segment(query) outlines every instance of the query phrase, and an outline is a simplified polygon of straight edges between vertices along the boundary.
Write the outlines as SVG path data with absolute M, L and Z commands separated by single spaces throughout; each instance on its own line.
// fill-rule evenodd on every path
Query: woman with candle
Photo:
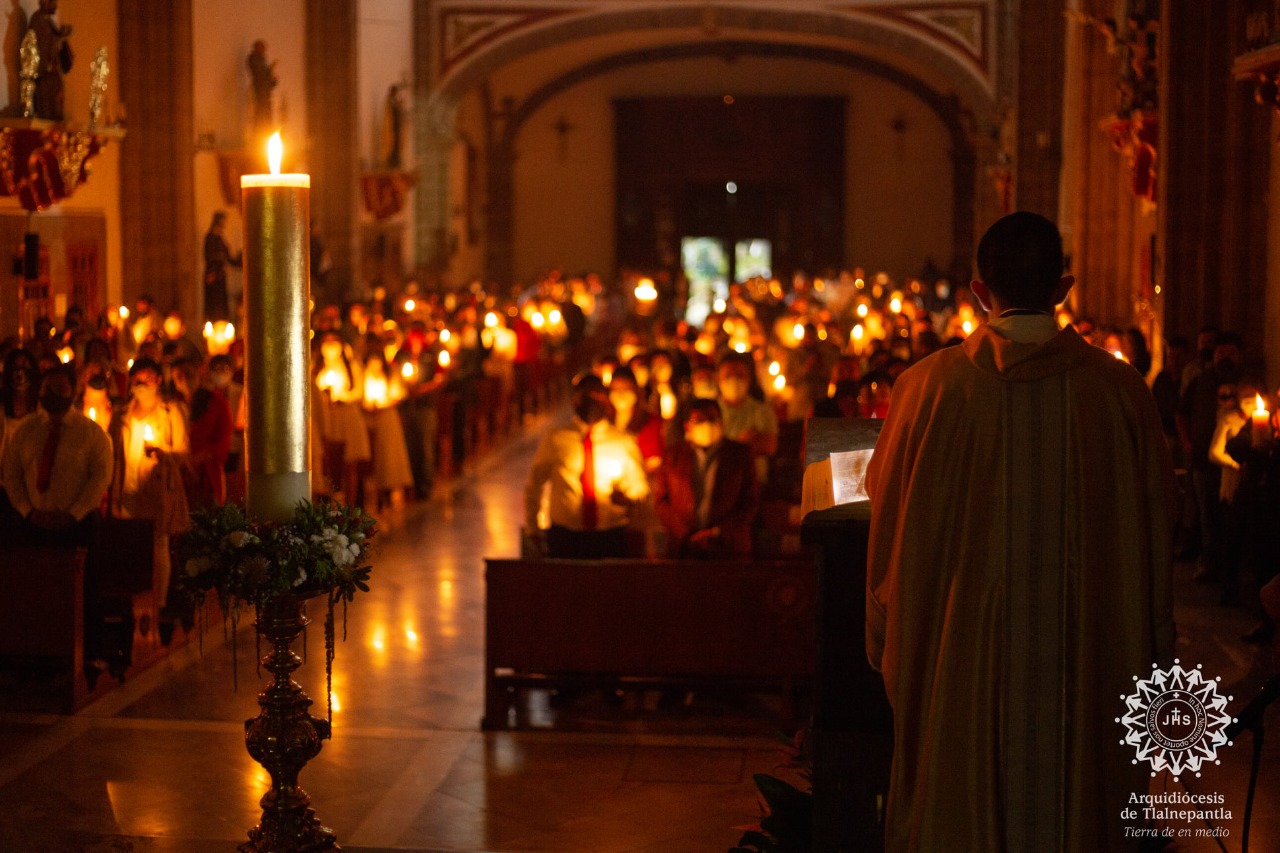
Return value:
M 371 448 L 367 429 L 360 407 L 363 396 L 364 381 L 362 367 L 336 331 L 327 331 L 320 336 L 319 347 L 320 356 L 315 384 L 322 393 L 323 412 L 320 419 L 324 433 L 326 466 L 330 478 L 341 491 L 346 502 L 359 503 L 362 497 L 359 478 L 359 465 L 371 459 Z
M 169 579 L 169 535 L 184 529 L 187 523 L 187 502 L 180 468 L 188 449 L 187 423 L 182 409 L 163 401 L 160 391 L 161 372 L 159 364 L 149 358 L 136 359 L 130 371 L 132 397 L 118 422 L 115 475 L 112 504 L 113 511 L 118 517 L 154 520 L 154 586 L 160 605 L 166 602 Z
M 413 486 L 413 475 L 398 406 L 405 397 L 405 389 L 401 375 L 388 367 L 384 354 L 376 347 L 370 347 L 364 371 L 364 391 L 363 400 L 371 442 L 375 450 L 373 454 L 373 475 L 379 494 L 387 494 L 392 506 L 400 506 L 403 502 L 404 490 Z

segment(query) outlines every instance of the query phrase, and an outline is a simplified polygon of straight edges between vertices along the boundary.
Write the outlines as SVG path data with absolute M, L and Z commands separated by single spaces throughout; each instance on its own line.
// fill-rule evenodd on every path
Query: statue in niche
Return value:
M 383 165 L 388 170 L 399 170 L 402 166 L 402 144 L 404 117 L 404 106 L 402 94 L 405 87 L 403 83 L 396 83 L 389 88 L 384 107 L 383 128 Z
M 73 55 L 67 38 L 71 35 L 72 27 L 60 23 L 57 16 L 58 0 L 40 0 L 39 9 L 30 17 L 29 30 L 35 33 L 39 59 L 33 102 L 33 110 L 35 117 L 60 121 L 64 119 L 64 96 L 63 75 L 71 70 Z
M 273 130 L 272 92 L 279 82 L 275 74 L 276 61 L 267 61 L 267 46 L 264 40 L 259 39 L 254 42 L 247 60 L 252 92 L 252 109 L 250 123 L 251 130 L 262 133 Z

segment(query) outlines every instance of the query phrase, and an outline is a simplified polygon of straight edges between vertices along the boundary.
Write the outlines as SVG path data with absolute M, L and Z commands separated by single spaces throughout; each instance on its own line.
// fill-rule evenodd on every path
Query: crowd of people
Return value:
M 451 292 L 419 292 L 412 284 L 392 299 L 379 289 L 370 300 L 318 308 L 313 317 L 313 492 L 376 508 L 428 497 L 441 470 L 456 470 L 469 452 L 477 415 L 518 424 L 541 381 L 575 375 L 572 422 L 548 431 L 531 468 L 526 489 L 526 546 L 554 556 L 747 556 L 761 551 L 758 519 L 765 500 L 799 505 L 799 425 L 807 417 L 884 418 L 896 378 L 912 363 L 964 340 L 982 324 L 983 311 L 970 291 L 937 277 L 895 281 L 854 270 L 830 278 L 752 279 L 709 294 L 705 322 L 684 321 L 686 289 L 625 275 L 614 288 L 593 277 L 566 279 L 554 272 L 530 288 L 488 293 L 479 283 Z M 185 527 L 190 509 L 242 498 L 245 418 L 242 338 L 227 319 L 210 320 L 196 337 L 178 312 L 164 313 L 145 295 L 130 308 L 114 306 L 92 323 L 73 307 L 58 326 L 43 317 L 25 337 L 3 343 L 0 504 L 13 541 L 90 541 L 97 518 L 145 518 L 154 521 L 159 596 L 167 589 L 167 536 Z M 1098 326 L 1059 309 L 1057 319 L 1148 377 L 1184 476 L 1183 553 L 1201 559 L 1201 579 L 1221 584 L 1227 600 L 1240 595 L 1242 576 L 1256 590 L 1276 564 L 1273 442 L 1252 446 L 1249 413 L 1267 391 L 1249 375 L 1238 335 L 1204 329 L 1194 352 L 1180 337 L 1168 341 L 1157 367 L 1142 331 Z M 49 450 L 86 423 L 96 424 L 103 440 L 75 441 L 76 455 Z

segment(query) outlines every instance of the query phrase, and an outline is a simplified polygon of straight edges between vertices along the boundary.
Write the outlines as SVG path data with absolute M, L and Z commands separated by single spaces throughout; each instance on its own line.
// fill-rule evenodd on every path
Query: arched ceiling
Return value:
M 429 100 L 438 109 L 457 103 L 464 93 L 507 66 L 536 55 L 545 77 L 527 80 L 529 93 L 577 68 L 607 64 L 611 56 L 691 50 L 742 50 L 749 42 L 779 46 L 791 53 L 807 45 L 814 47 L 814 57 L 858 56 L 943 97 L 955 96 L 981 125 L 993 120 L 997 97 L 996 10 L 999 0 L 926 3 L 870 3 L 787 0 L 783 2 L 644 2 L 640 0 L 571 0 L 567 2 L 514 4 L 426 0 L 436 42 L 432 47 Z

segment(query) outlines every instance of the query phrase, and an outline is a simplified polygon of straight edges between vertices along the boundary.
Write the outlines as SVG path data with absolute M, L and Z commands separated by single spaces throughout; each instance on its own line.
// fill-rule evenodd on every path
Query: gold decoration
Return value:
M 15 195 L 17 184 L 14 167 L 13 156 L 13 140 L 14 132 L 12 128 L 6 127 L 0 129 L 0 180 L 2 180 L 6 195 Z
M 40 57 L 36 34 L 33 30 L 28 30 L 21 43 L 20 54 L 21 98 L 23 106 L 23 117 L 28 118 L 34 116 L 34 100 L 36 81 L 39 74 L 39 67 Z
M 330 738 L 331 726 L 328 720 L 314 717 L 307 712 L 313 701 L 289 675 L 301 665 L 301 658 L 290 648 L 309 621 L 304 612 L 304 598 L 286 592 L 259 606 L 256 630 L 269 646 L 261 660 L 262 666 L 274 676 L 274 681 L 259 695 L 260 715 L 245 722 L 245 738 L 248 751 L 271 774 L 271 786 L 261 799 L 262 821 L 249 832 L 249 841 L 239 846 L 240 853 L 314 853 L 318 851 L 339 850 L 334 833 L 319 822 L 310 806 L 310 797 L 298 784 L 298 777 L 305 764 L 320 752 L 322 740 Z
M 108 77 L 110 72 L 106 46 L 101 46 L 96 52 L 90 67 L 89 128 L 95 128 L 102 114 Z
M 81 174 L 93 140 L 90 134 L 77 132 L 59 134 L 55 142 L 57 160 L 64 187 L 64 196 L 70 196 L 79 183 Z

